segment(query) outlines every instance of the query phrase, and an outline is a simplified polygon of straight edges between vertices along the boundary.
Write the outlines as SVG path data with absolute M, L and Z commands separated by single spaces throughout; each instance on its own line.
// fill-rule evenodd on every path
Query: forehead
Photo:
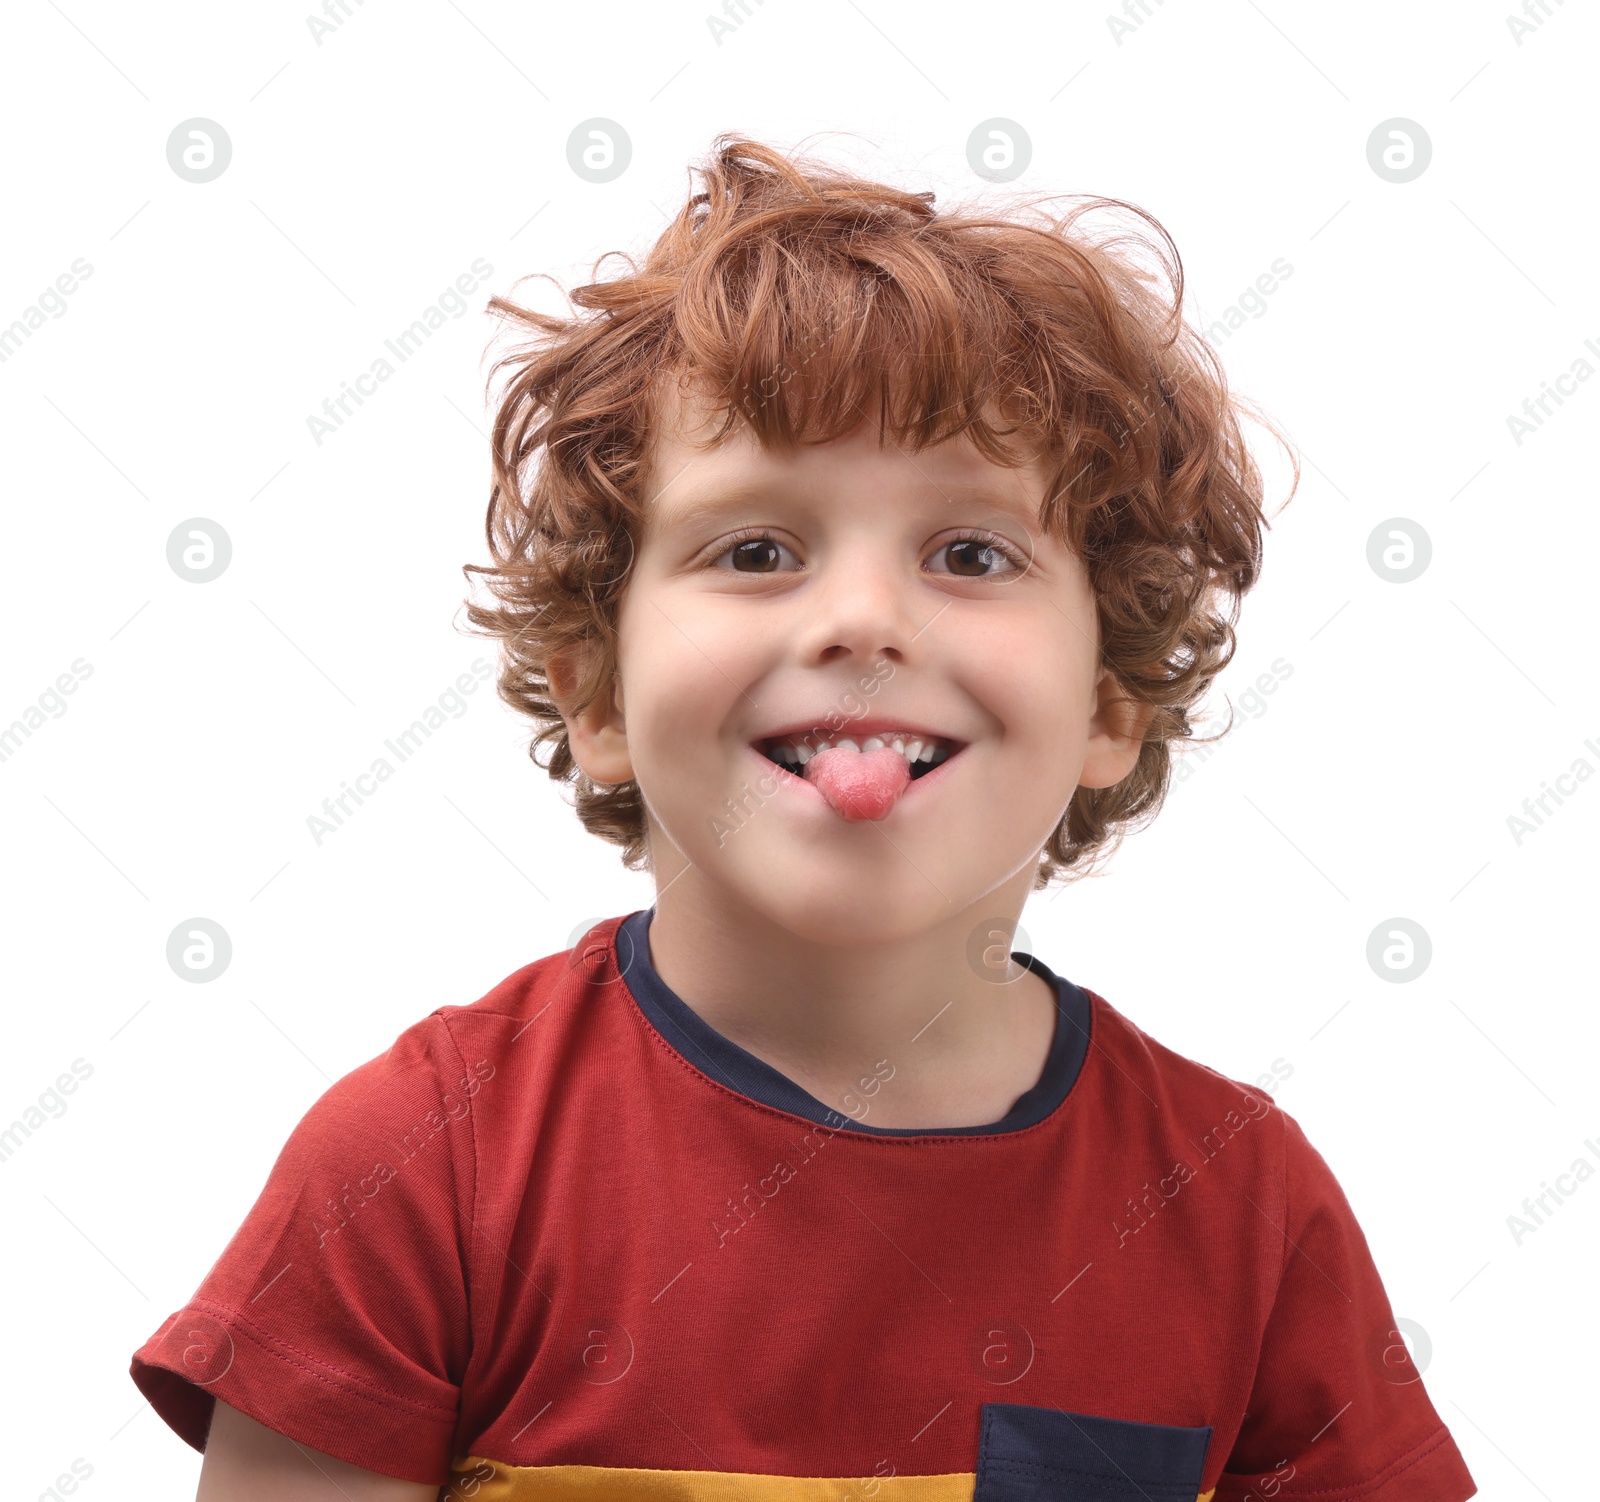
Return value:
M 746 495 L 761 487 L 845 482 L 867 487 L 887 486 L 901 494 L 924 490 L 953 499 L 987 501 L 1038 515 L 1049 476 L 1048 460 L 1019 447 L 1012 451 L 1022 462 L 1014 466 L 992 462 L 966 434 L 914 451 L 869 420 L 832 442 L 800 444 L 788 449 L 764 446 L 748 423 L 738 419 L 719 442 L 712 443 L 727 413 L 704 382 L 663 378 L 652 391 L 645 472 L 647 509 L 656 520 L 669 520 L 705 499 Z

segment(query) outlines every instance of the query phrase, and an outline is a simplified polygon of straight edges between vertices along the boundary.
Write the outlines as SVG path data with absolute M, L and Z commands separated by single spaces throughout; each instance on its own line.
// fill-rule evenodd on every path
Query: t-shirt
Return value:
M 454 1487 L 449 1498 L 935 1502 L 1192 1502 L 1196 1501 L 1462 1502 L 1477 1490 L 1411 1359 L 1353 1212 L 1324 1160 L 1270 1097 L 1164 1048 L 1105 1001 L 1020 951 L 1013 958 L 1055 988 L 1058 1022 L 1043 1075 L 1000 1122 L 957 1128 L 879 1128 L 871 1107 L 917 1059 L 915 1039 L 872 1061 L 838 1102 L 822 1102 L 712 1028 L 662 982 L 649 956 L 650 909 L 598 923 L 575 948 L 520 968 L 473 1005 L 441 1007 L 326 1092 L 295 1128 L 251 1211 L 193 1298 L 134 1355 L 132 1378 L 176 1433 L 203 1449 L 215 1397 L 308 1447 L 389 1476 Z

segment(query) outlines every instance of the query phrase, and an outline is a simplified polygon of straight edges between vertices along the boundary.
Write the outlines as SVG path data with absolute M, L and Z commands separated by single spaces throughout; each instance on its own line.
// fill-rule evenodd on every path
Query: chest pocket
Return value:
M 981 1433 L 973 1502 L 1198 1502 L 1211 1426 L 1191 1428 L 1120 1420 L 1025 1405 L 983 1403 Z

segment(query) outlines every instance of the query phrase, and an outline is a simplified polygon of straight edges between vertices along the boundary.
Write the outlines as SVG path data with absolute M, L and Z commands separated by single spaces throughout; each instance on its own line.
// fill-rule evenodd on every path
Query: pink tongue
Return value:
M 911 781 L 909 765 L 904 756 L 887 746 L 868 752 L 853 751 L 846 748 L 830 748 L 813 755 L 804 767 L 804 778 L 819 790 L 834 810 L 847 820 L 878 820 L 887 816 Z

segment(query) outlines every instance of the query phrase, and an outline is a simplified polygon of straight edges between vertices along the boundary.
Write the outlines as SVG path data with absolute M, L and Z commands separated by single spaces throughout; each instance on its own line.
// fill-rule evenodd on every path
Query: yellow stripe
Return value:
M 851 1478 L 821 1478 L 734 1472 L 609 1467 L 574 1465 L 515 1467 L 473 1457 L 455 1462 L 451 1488 L 441 1495 L 450 1502 L 573 1502 L 604 1498 L 638 1502 L 972 1502 L 975 1473 Z
M 625 1502 L 972 1502 L 975 1473 L 828 1478 L 726 1472 L 567 1465 L 516 1467 L 472 1456 L 454 1463 L 451 1487 L 442 1494 L 443 1502 L 585 1502 L 598 1498 L 621 1499 Z M 1203 1493 L 1196 1502 L 1211 1502 L 1215 1489 Z

